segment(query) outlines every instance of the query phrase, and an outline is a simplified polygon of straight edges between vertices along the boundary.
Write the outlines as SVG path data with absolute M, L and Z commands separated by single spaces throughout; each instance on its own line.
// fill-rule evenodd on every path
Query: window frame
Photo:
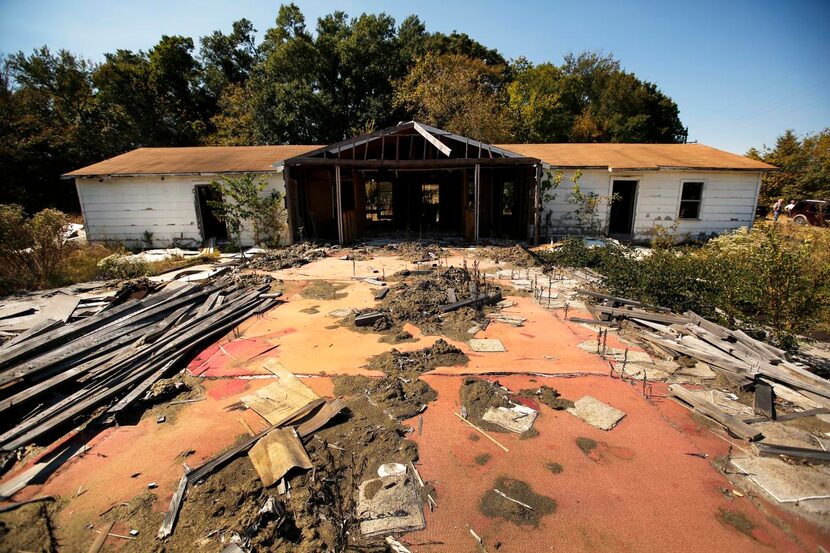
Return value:
M 706 183 L 706 179 L 681 179 L 678 200 L 676 216 L 676 221 L 700 221 L 704 206 Z M 701 185 L 699 200 L 683 200 L 683 194 L 684 188 L 687 183 L 693 183 Z M 696 217 L 681 217 L 682 205 L 684 201 L 687 202 L 698 202 L 698 209 Z

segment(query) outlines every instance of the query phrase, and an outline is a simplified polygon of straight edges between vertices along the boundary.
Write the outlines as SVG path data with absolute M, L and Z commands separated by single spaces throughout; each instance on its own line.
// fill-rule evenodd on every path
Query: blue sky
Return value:
M 691 139 L 742 154 L 751 146 L 771 145 L 787 127 L 803 135 L 830 127 L 830 0 L 802 1 L 719 1 L 698 0 L 694 2 L 610 0 L 500 2 L 488 0 L 357 1 L 297 0 L 312 29 L 318 16 L 340 9 L 350 14 L 386 12 L 400 22 L 412 12 L 420 16 L 430 31 L 463 31 L 511 59 L 523 55 L 534 62 L 551 61 L 559 64 L 564 53 L 591 50 L 614 54 L 628 71 L 655 83 L 677 102 Z M 0 0 L 0 53 L 28 52 L 44 43 L 53 49 L 64 48 L 96 61 L 115 49 L 148 49 L 164 34 L 180 34 L 197 38 L 218 29 L 229 30 L 232 22 L 246 16 L 261 33 L 273 23 L 280 2 L 245 0 L 223 1 L 207 0 L 74 0 Z

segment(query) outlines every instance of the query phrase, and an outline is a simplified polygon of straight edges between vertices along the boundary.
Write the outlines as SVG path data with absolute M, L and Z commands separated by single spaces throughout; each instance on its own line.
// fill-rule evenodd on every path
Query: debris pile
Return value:
M 401 242 L 386 244 L 382 249 L 388 252 L 393 252 L 403 260 L 415 263 L 436 261 L 445 255 L 441 246 L 435 243 L 417 242 Z
M 536 261 L 531 253 L 520 245 L 506 246 L 508 247 L 493 246 L 489 246 L 477 249 L 475 256 L 479 258 L 492 259 L 496 264 L 505 263 L 511 264 L 517 267 L 530 267 L 536 264 Z
M 427 403 L 436 399 L 435 391 L 425 382 L 419 378 L 420 374 L 441 366 L 452 366 L 466 364 L 468 360 L 467 356 L 457 348 L 439 338 L 433 346 L 410 352 L 401 352 L 395 349 L 375 357 L 369 364 L 368 368 L 384 372 L 386 376 L 382 379 L 363 377 L 339 376 L 334 378 L 335 392 L 340 395 L 363 395 L 371 403 L 381 409 L 393 419 L 400 420 L 412 417 L 424 410 Z
M 424 274 L 413 274 L 407 271 L 402 281 L 392 288 L 377 307 L 360 310 L 349 320 L 357 326 L 369 326 L 378 331 L 393 329 L 398 332 L 404 323 L 414 324 L 426 333 L 446 335 L 455 338 L 467 339 L 471 327 L 485 328 L 489 322 L 483 310 L 484 306 L 495 304 L 502 300 L 500 288 L 484 281 L 479 271 L 453 267 L 446 267 L 429 271 Z
M 81 320 L 7 344 L 0 351 L 0 383 L 4 388 L 4 398 L 0 404 L 0 413 L 4 413 L 0 447 L 7 452 L 29 444 L 78 417 L 96 413 L 96 420 L 109 419 L 149 392 L 153 384 L 203 346 L 225 334 L 251 315 L 265 311 L 278 301 L 268 293 L 270 283 L 246 286 L 227 277 L 205 285 L 177 283 L 142 299 L 128 301 Z
M 747 419 L 729 411 L 702 392 L 689 390 L 675 383 L 669 386 L 669 394 L 678 401 L 723 426 L 732 436 L 751 441 L 765 440 L 764 434 L 754 423 L 781 419 L 790 416 L 806 417 L 830 413 L 830 382 L 789 360 L 785 351 L 753 338 L 739 330 L 733 331 L 706 319 L 691 311 L 678 315 L 665 308 L 651 306 L 627 299 L 581 290 L 580 293 L 603 301 L 603 305 L 593 306 L 588 310 L 613 325 L 624 319 L 636 325 L 634 335 L 643 341 L 650 349 L 667 358 L 704 363 L 738 390 L 754 392 L 752 411 L 761 418 Z M 781 455 L 799 459 L 822 461 L 830 460 L 830 455 L 824 449 L 804 448 L 764 443 L 755 446 L 759 454 L 773 456 Z M 801 411 L 779 418 L 774 403 L 776 398 Z
M 328 257 L 330 252 L 330 248 L 322 246 L 318 246 L 310 242 L 303 242 L 277 249 L 265 250 L 249 262 L 248 267 L 255 269 L 273 271 L 306 265 L 312 261 L 321 258 Z

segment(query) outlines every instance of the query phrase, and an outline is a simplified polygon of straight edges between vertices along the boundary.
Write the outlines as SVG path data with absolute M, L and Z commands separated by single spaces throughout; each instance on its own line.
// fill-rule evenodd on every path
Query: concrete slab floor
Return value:
M 410 434 L 420 449 L 419 474 L 435 486 L 438 508 L 426 513 L 427 529 L 400 537 L 414 551 L 481 551 L 468 530 L 482 536 L 486 551 L 659 551 L 674 550 L 737 551 L 815 551 L 819 544 L 830 549 L 830 532 L 754 495 L 737 496 L 722 492 L 736 488 L 712 463 L 720 456 L 749 447 L 724 436 L 666 397 L 665 383 L 649 384 L 650 398 L 643 397 L 641 385 L 610 377 L 608 361 L 577 346 L 596 337 L 596 330 L 564 320 L 562 311 L 543 309 L 529 295 L 508 293 L 513 305 L 505 313 L 528 318 L 523 327 L 494 323 L 474 337 L 500 339 L 508 351 L 482 354 L 471 352 L 468 343 L 448 340 L 471 357 L 467 366 L 439 367 L 421 377 L 439 394 L 422 415 L 404 423 L 423 431 Z M 147 484 L 155 481 L 159 521 L 182 474 L 184 464 L 197 467 L 248 432 L 244 422 L 256 432 L 266 424 L 254 411 L 226 410 L 241 397 L 272 381 L 263 363 L 271 357 L 296 374 L 320 396 L 333 396 L 332 375 L 382 375 L 365 367 L 371 358 L 394 347 L 404 351 L 426 348 L 440 337 L 423 335 L 414 325 L 405 326 L 415 341 L 392 345 L 380 341 L 377 333 L 346 328 L 328 313 L 336 309 L 374 306 L 373 286 L 352 280 L 352 262 L 332 257 L 298 268 L 272 273 L 284 281 L 284 304 L 248 321 L 201 353 L 187 368 L 192 374 L 202 376 L 205 400 L 166 410 L 167 422 L 158 425 L 156 406 L 147 411 L 135 425 L 108 428 L 89 441 L 90 451 L 66 463 L 42 485 L 28 486 L 13 499 L 20 500 L 42 495 L 60 496 L 65 503 L 58 516 L 56 532 L 67 551 L 86 550 L 95 536 L 84 527 L 100 523 L 100 512 L 147 491 Z M 453 416 L 460 410 L 459 390 L 466 375 L 485 375 L 514 391 L 548 385 L 572 401 L 588 394 L 627 413 L 614 429 L 604 432 L 569 414 L 543 406 L 534 426 L 539 435 L 524 438 L 511 433 L 491 433 L 510 450 L 505 452 Z M 542 518 L 538 527 L 520 526 L 506 520 L 484 516 L 478 505 L 501 476 L 526 481 L 536 492 L 556 500 L 556 510 Z M 356 262 L 356 274 L 374 276 L 371 267 L 389 275 L 412 264 L 391 256 Z M 322 300 L 302 297 L 302 289 L 314 280 L 329 280 L 344 284 L 337 298 Z M 753 527 L 744 533 L 724 521 L 723 512 L 740 513 Z M 469 251 L 451 255 L 452 265 L 473 264 Z M 616 348 L 632 347 L 610 332 L 607 345 Z M 108 540 L 104 551 L 116 550 L 119 544 Z M 6 482 L 25 466 L 3 477 Z M 707 453 L 706 460 L 688 453 Z M 496 264 L 481 262 L 489 270 Z

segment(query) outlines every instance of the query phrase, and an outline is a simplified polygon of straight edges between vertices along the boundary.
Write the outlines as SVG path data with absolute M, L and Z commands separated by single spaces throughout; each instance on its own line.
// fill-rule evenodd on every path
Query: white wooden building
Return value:
M 539 241 L 555 236 L 596 232 L 584 226 L 576 215 L 577 204 L 571 201 L 572 176 L 578 172 L 580 191 L 602 198 L 595 217 L 598 232 L 635 240 L 648 240 L 657 225 L 674 228 L 676 233 L 696 239 L 752 224 L 762 175 L 774 166 L 699 144 L 508 144 L 493 146 L 414 122 L 410 122 L 327 146 L 288 146 L 141 148 L 64 175 L 75 180 L 89 240 L 122 243 L 130 247 L 198 246 L 210 238 L 224 238 L 224 225 L 213 216 L 209 206 L 211 195 L 210 181 L 248 172 L 266 177 L 270 189 L 285 193 L 288 223 L 286 241 L 312 238 L 350 243 L 363 235 L 390 232 L 420 236 L 431 233 L 465 235 L 470 241 L 493 238 Z M 561 171 L 563 177 L 554 198 L 546 198 L 540 183 Z M 250 246 L 253 237 L 246 232 L 242 242 Z

